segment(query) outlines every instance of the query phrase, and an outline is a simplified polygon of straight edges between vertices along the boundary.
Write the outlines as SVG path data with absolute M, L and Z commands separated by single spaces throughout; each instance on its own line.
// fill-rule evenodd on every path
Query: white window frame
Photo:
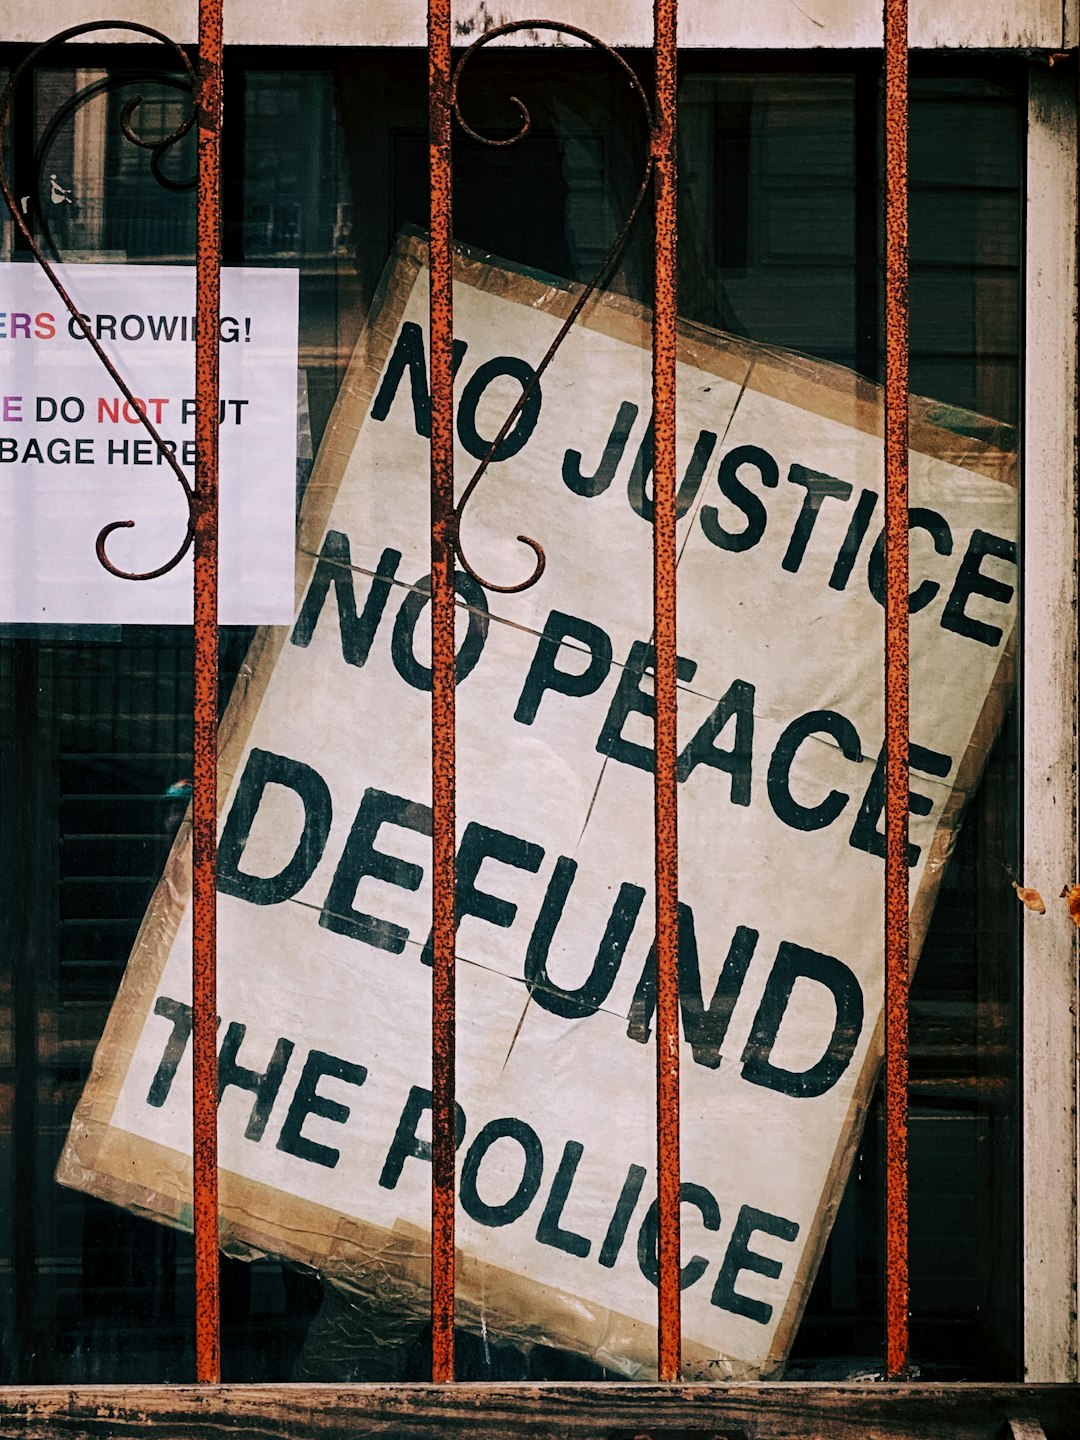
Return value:
M 1022 1179 L 1024 1356 L 1027 1381 L 1077 1381 L 1077 1098 L 1078 931 L 1059 913 L 1061 884 L 1079 881 L 1077 821 L 1077 96 L 1075 67 L 1032 64 L 1029 84 L 1026 204 L 1022 556 L 1021 779 L 1023 883 L 1041 888 L 1051 909 L 1048 916 L 1025 915 L 1023 931 Z
M 1078 664 L 1077 498 L 1078 494 L 1078 192 L 1077 59 L 1051 66 L 1047 59 L 1078 44 L 1080 0 L 912 0 L 911 35 L 913 47 L 987 48 L 998 54 L 1041 51 L 1029 66 L 1025 241 L 1021 730 L 1022 882 L 1041 890 L 1051 909 L 1047 916 L 1024 915 L 1022 966 L 1022 1284 L 1024 1377 L 1028 1382 L 1076 1382 L 1079 1378 L 1077 1309 L 1080 1245 L 1077 1204 L 1080 1178 L 1078 1039 L 1080 931 L 1062 921 L 1059 888 L 1080 881 L 1077 766 Z M 881 13 L 877 0 L 747 0 L 730 8 L 709 0 L 683 0 L 680 39 L 688 47 L 788 49 L 880 47 Z M 423 46 L 423 0 L 389 0 L 358 6 L 338 0 L 329 8 L 251 0 L 226 0 L 226 42 L 233 44 Z M 592 30 L 613 45 L 651 45 L 651 0 L 565 0 L 547 12 Z M 38 42 L 93 15 L 83 0 L 8 0 L 0 30 L 3 42 Z M 160 28 L 184 43 L 195 39 L 196 0 L 125 0 L 113 13 Z M 480 34 L 485 8 L 479 0 L 461 0 L 461 18 Z M 499 20 L 533 14 L 534 0 L 502 0 Z M 130 40 L 132 35 L 113 31 L 100 40 Z
M 681 0 L 679 24 L 679 45 L 690 48 L 747 49 L 879 49 L 882 42 L 882 6 L 877 0 L 737 0 L 722 5 L 713 0 Z M 308 5 L 277 0 L 227 0 L 224 19 L 226 45 L 274 45 L 422 46 L 426 45 L 424 0 L 386 0 L 360 5 L 344 0 Z M 913 48 L 963 48 L 1061 51 L 1077 43 L 1078 0 L 910 0 L 910 42 Z M 561 0 L 561 4 L 538 7 L 533 0 L 455 0 L 455 18 L 463 38 L 475 38 L 493 24 L 540 15 L 565 20 L 591 31 L 615 47 L 652 47 L 652 0 Z M 5 0 L 4 40 L 40 42 L 63 28 L 96 18 L 82 0 Z M 197 0 L 120 0 L 105 11 L 111 18 L 135 20 L 162 30 L 183 44 L 196 40 Z M 555 43 L 541 34 L 536 43 Z M 131 40 L 131 35 L 119 32 L 116 39 Z

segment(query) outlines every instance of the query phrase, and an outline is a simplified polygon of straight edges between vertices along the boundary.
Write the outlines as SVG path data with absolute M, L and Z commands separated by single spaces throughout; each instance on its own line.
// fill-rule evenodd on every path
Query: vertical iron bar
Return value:
M 656 1077 L 658 1204 L 658 1371 L 661 1381 L 677 1381 L 681 1371 L 678 917 L 678 869 L 676 633 L 676 344 L 677 322 L 676 271 L 676 61 L 677 0 L 654 0 L 654 39 L 656 98 L 652 151 L 655 164 L 655 213 L 653 363 L 654 465 L 653 590 L 655 653 L 655 854 L 657 1002 L 657 1068 Z
M 452 279 L 451 52 L 450 0 L 428 0 L 430 196 L 430 288 L 431 478 L 430 503 L 432 668 L 433 907 L 432 1048 L 432 1244 L 431 1257 L 432 1379 L 439 1384 L 454 1380 L 455 1195 L 455 978 L 456 692 L 454 563 L 456 526 L 453 461 Z
M 886 761 L 885 969 L 886 1047 L 886 1371 L 889 1378 L 901 1378 L 907 1373 L 909 1353 L 908 1198 L 908 1004 L 910 968 L 908 839 L 909 789 L 909 596 L 908 441 L 909 345 L 908 234 L 908 0 L 885 0 L 885 253 L 886 257 L 885 506 L 886 559 L 885 656 Z
M 220 133 L 221 129 L 222 0 L 199 0 L 197 239 L 196 243 L 196 366 L 194 551 L 193 846 L 193 1168 L 196 1307 L 196 1377 L 200 1383 L 220 1383 L 220 1283 L 218 1249 L 217 1066 L 216 1041 L 216 873 L 218 669 L 218 503 L 219 339 L 221 239 Z

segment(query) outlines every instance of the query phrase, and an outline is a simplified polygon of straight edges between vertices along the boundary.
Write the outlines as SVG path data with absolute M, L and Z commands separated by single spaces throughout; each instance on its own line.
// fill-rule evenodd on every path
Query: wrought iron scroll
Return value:
M 453 520 L 453 546 L 458 564 L 476 583 L 495 593 L 517 593 L 532 587 L 540 578 L 546 566 L 545 552 L 537 540 L 521 534 L 515 538 L 532 550 L 536 561 L 531 575 L 516 584 L 500 585 L 481 577 L 464 554 L 460 534 L 461 520 L 467 504 L 510 431 L 539 386 L 540 381 L 573 326 L 597 290 L 610 278 L 647 196 L 653 178 L 655 161 L 650 143 L 656 126 L 650 103 L 636 75 L 624 58 L 592 33 L 568 23 L 541 19 L 527 19 L 494 26 L 465 51 L 454 69 L 449 100 L 453 117 L 470 138 L 489 147 L 504 148 L 517 144 L 531 132 L 531 115 L 518 96 L 509 97 L 521 116 L 520 129 L 513 135 L 501 137 L 487 136 L 475 128 L 462 114 L 460 90 L 463 77 L 474 55 L 497 40 L 515 33 L 545 31 L 572 36 L 610 59 L 622 73 L 645 118 L 646 160 L 633 204 L 596 272 L 582 289 L 553 340 L 469 480 L 455 506 Z
M 580 27 L 552 20 L 526 19 L 495 26 L 465 51 L 451 75 L 450 0 L 428 0 L 429 133 L 431 177 L 430 253 L 432 708 L 433 857 L 432 1168 L 432 1378 L 440 1383 L 454 1379 L 455 933 L 456 702 L 453 562 L 481 585 L 500 594 L 521 592 L 538 582 L 546 565 L 543 547 L 528 535 L 517 536 L 534 554 L 533 573 L 515 585 L 499 585 L 482 578 L 465 557 L 460 538 L 462 512 L 568 333 L 600 286 L 609 278 L 651 187 L 655 186 L 656 222 L 653 363 L 654 468 L 653 597 L 655 644 L 655 836 L 657 985 L 658 1371 L 661 1380 L 677 1381 L 681 1369 L 679 1083 L 676 616 L 675 577 L 676 560 L 675 385 L 677 319 L 675 247 L 676 187 L 675 96 L 677 0 L 654 0 L 656 102 L 653 108 L 629 64 L 611 48 Z M 646 118 L 647 154 L 633 205 L 595 275 L 578 295 L 555 338 L 455 504 L 453 469 L 453 284 L 451 120 L 482 144 L 505 147 L 524 139 L 532 126 L 528 109 L 517 96 L 510 97 L 522 120 L 510 137 L 484 136 L 463 117 L 459 96 L 461 79 L 476 51 L 510 34 L 541 31 L 569 35 L 607 56 L 621 69 Z
M 121 30 L 144 36 L 167 47 L 174 54 L 187 79 L 193 97 L 187 113 L 172 133 L 152 141 L 144 140 L 133 127 L 133 117 L 142 101 L 138 96 L 125 104 L 121 113 L 121 131 L 132 144 L 151 152 L 151 168 L 161 181 L 157 167 L 163 153 L 180 141 L 191 129 L 197 119 L 196 74 L 188 55 L 176 42 L 161 32 L 133 21 L 105 20 L 68 28 L 32 49 L 13 71 L 0 97 L 0 189 L 17 229 L 82 334 L 156 446 L 159 455 L 167 463 L 181 487 L 187 506 L 188 518 L 183 541 L 173 556 L 156 568 L 143 572 L 124 571 L 110 560 L 106 547 L 110 535 L 117 530 L 134 528 L 134 520 L 110 521 L 96 537 L 96 553 L 102 566 L 116 577 L 137 582 L 159 578 L 178 566 L 191 547 L 195 536 L 195 489 L 143 406 L 138 405 L 135 395 L 97 339 L 78 306 L 44 254 L 19 205 L 4 163 L 8 124 L 16 91 L 24 76 L 36 66 L 44 53 L 53 47 L 97 32 Z
M 198 73 L 183 49 L 162 32 L 136 22 L 107 20 L 68 28 L 32 50 L 14 71 L 0 99 L 0 188 L 17 228 L 80 331 L 174 473 L 188 505 L 184 542 L 167 562 L 147 572 L 128 572 L 113 564 L 105 549 L 111 533 L 135 526 L 132 520 L 111 521 L 97 536 L 96 553 L 103 567 L 121 580 L 153 580 L 173 570 L 194 546 L 192 889 L 193 1102 L 192 1113 L 193 1214 L 196 1300 L 195 1351 L 197 1381 L 220 1382 L 220 1282 L 218 1247 L 217 1051 L 216 1046 L 216 933 L 218 641 L 218 451 L 221 197 L 220 174 L 222 34 L 221 0 L 199 0 Z M 128 141 L 152 152 L 152 171 L 163 153 L 197 125 L 198 146 L 196 263 L 195 408 L 196 479 L 193 485 L 99 342 L 41 249 L 22 214 L 2 161 L 5 131 L 17 85 L 50 47 L 92 34 L 120 30 L 150 38 L 173 51 L 193 96 L 188 112 L 172 134 L 148 142 L 140 137 L 131 123 L 141 100 L 137 97 L 122 107 L 121 128 Z
M 108 75 L 93 81 L 80 90 L 56 110 L 38 139 L 34 152 L 33 189 L 30 196 L 31 208 L 41 239 L 42 248 L 55 262 L 63 259 L 41 203 L 41 181 L 47 157 L 58 132 L 81 108 L 101 96 L 105 96 L 122 88 L 136 87 L 147 81 L 187 95 L 190 87 L 185 80 L 166 71 L 147 70 Z M 193 174 L 188 178 L 176 180 L 162 169 L 163 158 L 188 132 L 174 132 L 163 139 L 152 142 L 142 141 L 140 148 L 149 149 L 149 170 L 159 187 L 172 193 L 195 190 L 197 177 Z M 132 102 L 137 106 L 142 96 Z

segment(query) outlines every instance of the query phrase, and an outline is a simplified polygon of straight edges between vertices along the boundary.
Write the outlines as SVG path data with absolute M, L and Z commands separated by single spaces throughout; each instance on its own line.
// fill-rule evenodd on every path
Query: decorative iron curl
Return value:
M 140 71 L 130 74 L 113 74 L 91 82 L 65 102 L 54 114 L 39 138 L 34 152 L 35 182 L 39 190 L 45 162 L 58 131 L 83 106 L 95 99 L 121 88 L 139 84 L 144 79 L 184 92 L 188 88 L 183 80 L 163 72 Z M 174 192 L 190 191 L 196 187 L 197 176 L 193 174 L 189 179 L 177 180 L 166 174 L 162 167 L 164 157 L 183 135 L 174 132 L 164 139 L 152 142 L 136 141 L 142 149 L 151 144 L 149 167 L 152 175 L 161 188 Z M 55 261 L 62 259 L 41 205 L 39 193 L 33 195 L 35 217 L 42 239 L 42 247 Z M 136 97 L 132 105 L 137 106 L 143 97 Z
M 134 528 L 134 520 L 113 521 L 102 529 L 94 542 L 98 560 L 107 571 L 119 578 L 139 581 L 155 579 L 175 568 L 189 551 L 194 538 L 195 491 L 175 457 L 115 367 L 40 248 L 21 211 L 11 185 L 3 159 L 8 121 L 15 92 L 22 78 L 48 48 L 100 31 L 122 30 L 143 35 L 166 46 L 175 54 L 188 78 L 192 96 L 190 108 L 178 127 L 164 138 L 143 139 L 132 126 L 132 119 L 143 97 L 136 97 L 122 107 L 121 128 L 125 138 L 140 148 L 152 151 L 151 169 L 166 150 L 176 143 L 192 128 L 197 117 L 197 85 L 194 67 L 181 46 L 160 31 L 133 21 L 105 20 L 67 28 L 34 48 L 14 69 L 0 97 L 0 190 L 17 227 L 40 266 L 83 335 L 169 465 L 183 491 L 188 511 L 185 537 L 178 551 L 161 566 L 146 572 L 129 572 L 115 566 L 107 555 L 106 542 L 114 530 Z
M 470 138 L 488 146 L 504 148 L 520 142 L 531 132 L 531 117 L 527 107 L 516 94 L 509 97 L 521 116 L 520 130 L 508 137 L 497 138 L 479 133 L 462 115 L 458 91 L 467 66 L 478 51 L 498 39 L 515 32 L 544 30 L 572 36 L 611 59 L 622 71 L 644 114 L 648 147 L 642 177 L 631 208 L 595 274 L 583 288 L 554 339 L 470 479 L 454 509 L 453 546 L 459 565 L 473 580 L 491 592 L 509 594 L 521 592 L 536 584 L 546 568 L 546 554 L 537 540 L 521 534 L 516 539 L 533 551 L 535 558 L 534 570 L 524 581 L 510 585 L 495 584 L 482 578 L 468 561 L 461 544 L 460 530 L 463 513 L 475 489 L 539 383 L 571 328 L 598 288 L 610 277 L 648 193 L 654 170 L 655 118 L 647 96 L 634 71 L 622 56 L 590 32 L 568 23 L 541 19 L 522 19 L 491 28 L 465 51 L 454 69 L 449 100 L 456 121 Z

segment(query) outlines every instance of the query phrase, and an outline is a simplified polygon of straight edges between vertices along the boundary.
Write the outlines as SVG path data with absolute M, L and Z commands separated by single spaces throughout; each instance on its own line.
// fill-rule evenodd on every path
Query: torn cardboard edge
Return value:
M 191 1229 L 191 1157 L 110 1127 L 116 1102 L 190 896 L 190 823 L 184 819 L 141 925 L 56 1171 L 58 1182 L 96 1194 L 131 1210 Z M 430 1240 L 426 1232 L 399 1225 L 388 1231 L 222 1170 L 220 1236 L 227 1254 L 274 1255 L 321 1270 L 335 1284 L 428 1314 Z M 655 1327 L 459 1252 L 456 1302 L 459 1324 L 526 1346 L 542 1343 L 581 1354 L 634 1379 L 656 1376 Z M 301 508 L 297 540 L 296 605 L 306 593 L 332 508 L 413 288 L 427 264 L 427 245 L 417 232 L 403 232 L 395 245 L 337 398 Z M 848 371 L 680 321 L 679 362 L 871 435 L 882 435 L 882 389 Z M 883 1018 L 879 1018 L 767 1362 L 760 1371 L 684 1341 L 684 1373 L 688 1379 L 743 1379 L 780 1373 L 810 1291 L 856 1151 L 882 1055 Z M 978 782 L 1013 689 L 1013 631 L 963 756 L 911 908 L 912 964 L 918 957 L 962 809 Z M 912 400 L 911 450 L 975 472 L 1016 489 L 1015 435 L 1008 427 L 967 415 L 947 429 L 933 423 L 935 402 Z M 238 676 L 219 734 L 219 803 L 222 810 L 290 626 L 259 629 Z M 568 314 L 581 288 L 459 248 L 455 256 L 455 281 L 561 319 Z M 649 311 L 625 297 L 599 293 L 589 301 L 577 325 L 642 349 L 650 347 Z M 160 1180 L 151 1188 L 129 1178 L 143 1166 Z M 966 432 L 999 434 L 1002 449 Z M 366 1279 L 356 1273 L 357 1260 L 375 1271 Z

